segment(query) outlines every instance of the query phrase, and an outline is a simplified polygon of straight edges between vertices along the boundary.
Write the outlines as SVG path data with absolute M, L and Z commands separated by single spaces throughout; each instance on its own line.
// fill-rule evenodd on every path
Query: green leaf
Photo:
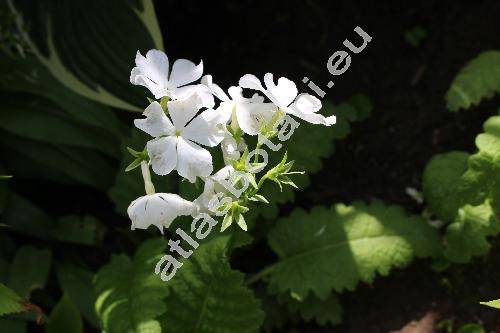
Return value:
M 52 112 L 56 110 L 58 115 L 66 120 L 71 120 L 88 127 L 93 128 L 97 135 L 104 136 L 107 132 L 110 142 L 116 141 L 123 135 L 123 126 L 118 119 L 111 108 L 83 97 L 67 88 L 51 75 L 49 71 L 37 60 L 35 56 L 28 55 L 24 58 L 0 56 L 0 89 L 9 93 L 16 92 L 28 93 L 36 96 L 35 100 L 43 100 L 52 102 L 56 106 L 50 109 Z
M 45 328 L 45 333 L 83 333 L 83 325 L 82 320 L 80 314 L 77 309 L 68 296 L 64 294 L 60 301 L 56 305 L 52 311 Z
M 119 140 L 113 136 L 101 130 L 83 124 L 77 120 L 71 119 L 54 103 L 46 99 L 34 95 L 5 92 L 0 92 L 0 98 L 2 101 L 2 107 L 0 110 L 0 129 L 22 137 L 41 142 L 72 147 L 78 147 L 90 149 L 103 153 L 111 157 L 119 158 Z
M 158 317 L 167 310 L 163 300 L 168 295 L 168 284 L 162 281 L 159 276 L 154 274 L 156 263 L 161 258 L 166 247 L 166 242 L 162 239 L 153 239 L 145 242 L 140 246 L 132 259 L 125 255 L 113 255 L 110 262 L 99 270 L 94 281 L 94 286 L 97 296 L 95 306 L 96 312 L 101 322 L 102 329 L 108 333 L 120 333 L 124 332 L 133 333 L 160 333 L 161 329 Z
M 23 304 L 24 300 L 19 296 L 12 290 L 4 285 L 0 283 L 0 316 L 7 314 L 16 313 L 21 312 L 26 310 Z
M 41 0 L 34 3 L 28 0 L 9 0 L 10 7 L 19 15 L 19 26 L 27 28 L 26 39 L 30 47 L 41 61 L 58 80 L 74 91 L 88 98 L 111 106 L 134 111 L 144 104 L 144 91 L 129 84 L 129 76 L 137 50 L 145 51 L 153 48 L 162 49 L 161 35 L 155 15 L 152 0 L 130 1 L 112 0 L 104 2 L 80 0 L 58 3 L 48 0 Z
M 480 302 L 480 304 L 491 307 L 498 309 L 500 309 L 500 299 L 496 299 L 498 300 L 494 300 L 485 302 Z
M 78 183 L 84 184 L 102 190 L 107 189 L 113 179 L 113 176 L 116 172 L 110 160 L 105 158 L 102 154 L 92 150 L 84 148 L 78 148 L 61 145 L 55 145 L 31 140 L 1 131 L 0 136 L 0 143 L 6 151 L 2 157 L 5 158 L 5 164 L 9 169 L 16 170 L 16 177 L 35 178 L 49 179 L 65 183 L 69 181 L 73 184 Z
M 419 216 L 408 217 L 400 206 L 387 206 L 377 201 L 369 205 L 355 202 L 352 206 L 337 204 L 330 208 L 316 207 L 309 213 L 301 209 L 295 209 L 288 218 L 281 219 L 268 235 L 269 244 L 279 258 L 278 262 L 269 269 L 271 286 L 280 293 L 291 292 L 304 299 L 310 290 L 323 300 L 334 290 L 340 292 L 345 289 L 353 290 L 360 281 L 371 283 L 377 273 L 387 276 L 392 268 L 406 267 L 414 257 L 426 257 L 438 254 L 440 247 L 437 232 L 432 228 Z
M 498 234 L 500 226 L 499 222 L 495 215 L 489 202 L 479 206 L 471 206 L 467 205 L 460 209 L 457 217 L 455 221 L 447 227 L 445 237 L 446 248 L 444 254 L 447 259 L 454 262 L 465 263 L 470 261 L 472 257 L 477 256 L 486 255 L 489 251 L 491 247 L 487 239 L 488 236 L 492 236 Z
M 14 192 L 10 192 L 7 197 L 2 217 L 2 222 L 6 224 L 14 230 L 39 238 L 46 239 L 50 238 L 52 229 L 54 224 L 51 218 L 46 213 L 33 203 Z
M 59 241 L 89 245 L 96 245 L 100 243 L 104 232 L 104 227 L 101 222 L 94 217 L 88 216 L 81 217 L 72 215 L 68 215 L 59 219 L 55 228 L 53 231 L 52 236 Z
M 171 333 L 183 333 L 187 332 L 194 333 L 257 333 L 265 315 L 260 309 L 260 302 L 255 298 L 250 290 L 243 286 L 243 274 L 230 268 L 227 257 L 227 243 L 230 237 L 217 237 L 201 245 L 190 258 L 186 259 L 177 274 L 169 283 L 171 287 L 171 292 L 166 301 L 168 311 L 162 316 L 162 332 Z
M 483 327 L 481 325 L 473 323 L 471 323 L 463 326 L 456 332 L 459 333 L 485 333 L 485 331 Z
M 319 325 L 323 326 L 328 324 L 333 325 L 340 324 L 342 321 L 342 309 L 337 295 L 332 294 L 323 300 L 313 295 L 309 295 L 304 299 L 299 300 L 294 298 L 288 294 L 281 294 L 277 296 L 280 304 L 285 304 L 289 312 L 294 315 L 299 314 L 305 321 L 309 322 L 315 320 Z
M 500 51 L 488 51 L 482 53 L 477 57 L 472 60 L 463 68 L 459 71 L 446 95 L 447 108 L 451 111 L 457 111 L 462 108 L 466 109 L 479 104 L 481 100 L 491 98 L 495 94 L 500 92 Z
M 8 286 L 11 288 L 23 297 L 28 298 L 30 294 L 34 289 L 43 288 L 46 284 L 49 273 L 51 261 L 51 254 L 50 250 L 40 250 L 31 245 L 27 245 L 19 249 L 11 265 L 10 272 L 10 276 Z
M 63 291 L 77 307 L 85 319 L 95 327 L 99 327 L 99 322 L 94 308 L 95 298 L 92 282 L 93 278 L 93 273 L 84 269 L 71 264 L 57 264 L 56 269 L 57 277 Z
M 464 198 L 457 192 L 460 185 L 461 178 L 467 169 L 467 164 L 469 156 L 466 152 L 453 151 L 448 153 L 435 155 L 428 163 L 424 171 L 422 185 L 424 197 L 430 210 L 435 213 L 437 217 L 445 222 L 449 223 L 453 221 L 459 208 L 464 205 Z

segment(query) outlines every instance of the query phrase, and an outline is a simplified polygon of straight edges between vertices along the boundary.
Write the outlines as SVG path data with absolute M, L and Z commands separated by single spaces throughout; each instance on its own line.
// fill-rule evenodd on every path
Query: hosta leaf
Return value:
M 486 237 L 496 235 L 500 230 L 500 224 L 492 209 L 491 204 L 487 202 L 479 206 L 471 206 L 467 205 L 460 209 L 457 217 L 455 221 L 447 227 L 445 238 L 446 248 L 444 253 L 447 259 L 456 262 L 464 263 L 470 261 L 473 256 L 480 256 L 489 253 L 490 245 Z
M 49 71 L 37 60 L 35 56 L 29 55 L 22 59 L 19 57 L 15 58 L 0 55 L 0 90 L 12 93 L 29 93 L 36 100 L 43 100 L 52 102 L 56 107 L 52 107 L 50 111 L 54 112 L 63 119 L 75 121 L 84 126 L 93 128 L 100 135 L 104 135 L 98 132 L 109 134 L 108 140 L 112 142 L 118 142 L 118 140 L 123 134 L 123 126 L 117 118 L 112 109 L 104 105 L 90 100 L 78 94 L 67 88 L 51 75 Z
M 84 184 L 104 191 L 112 183 L 113 177 L 116 171 L 109 159 L 97 152 L 89 149 L 49 144 L 27 139 L 1 131 L 0 135 L 0 142 L 2 149 L 7 148 L 3 157 L 5 157 L 5 165 L 12 170 L 16 170 L 17 178 L 21 175 L 27 178 L 44 178 L 65 183 L 67 182 Z
M 15 313 L 25 311 L 25 307 L 23 304 L 23 299 L 11 289 L 5 286 L 4 284 L 0 283 L 0 316 L 7 314 Z
M 112 136 L 105 132 L 83 124 L 77 121 L 64 116 L 58 106 L 49 100 L 28 94 L 0 92 L 0 98 L 2 101 L 2 107 L 0 111 L 0 128 L 7 132 L 36 141 L 72 147 L 79 147 L 91 149 L 101 152 L 112 157 L 118 157 L 119 153 L 118 149 L 119 141 Z
M 109 333 L 160 333 L 161 329 L 158 317 L 166 311 L 164 300 L 168 293 L 168 284 L 162 281 L 159 276 L 154 274 L 155 266 L 157 262 L 162 256 L 167 244 L 164 239 L 153 239 L 145 242 L 141 245 L 132 259 L 125 255 L 114 255 L 109 263 L 100 269 L 96 276 L 94 283 L 97 298 L 95 306 L 96 312 L 101 322 L 102 329 Z
M 454 80 L 446 95 L 447 106 L 450 111 L 457 111 L 462 108 L 467 109 L 480 103 L 482 99 L 490 98 L 496 93 L 500 92 L 500 51 L 488 51 L 482 53 L 477 57 L 469 62 L 464 68 L 462 68 Z
M 243 274 L 230 268 L 226 254 L 229 237 L 217 237 L 201 245 L 189 259 L 185 260 L 183 265 L 170 283 L 171 292 L 166 301 L 167 310 L 162 319 L 163 332 L 170 333 L 236 333 L 257 333 L 265 315 L 260 309 L 260 302 L 255 298 L 250 290 L 243 285 Z
M 68 295 L 64 294 L 60 301 L 56 305 L 53 310 L 47 322 L 45 329 L 45 333 L 59 333 L 63 332 L 68 333 L 83 333 L 83 325 L 80 313 L 71 300 Z
M 310 290 L 320 298 L 324 299 L 334 290 L 339 292 L 345 289 L 353 290 L 360 281 L 372 282 L 376 274 L 388 275 L 391 269 L 407 266 L 414 257 L 425 257 L 435 255 L 440 249 L 437 232 L 418 216 L 407 216 L 401 207 L 393 206 L 386 206 L 379 201 L 368 205 L 358 202 L 349 207 L 342 204 L 335 205 L 329 209 L 318 206 L 308 213 L 301 209 L 294 210 L 290 216 L 279 221 L 269 235 L 269 244 L 279 258 L 278 262 L 269 269 L 269 280 L 272 288 L 282 293 L 291 292 L 304 299 Z
M 25 35 L 27 42 L 42 62 L 58 80 L 74 91 L 93 100 L 122 109 L 135 110 L 144 104 L 143 91 L 130 85 L 129 76 L 137 50 L 145 51 L 154 48 L 162 49 L 161 37 L 154 11 L 152 0 L 130 0 L 126 1 L 114 0 L 104 2 L 96 0 L 79 0 L 60 3 L 48 0 L 34 2 L 27 0 L 10 0 L 11 8 L 20 15 L 19 25 L 27 30 Z
M 50 250 L 40 250 L 31 245 L 27 245 L 18 250 L 11 265 L 9 281 L 8 286 L 11 288 L 23 297 L 28 298 L 32 290 L 44 287 L 48 278 L 51 262 L 51 254 Z

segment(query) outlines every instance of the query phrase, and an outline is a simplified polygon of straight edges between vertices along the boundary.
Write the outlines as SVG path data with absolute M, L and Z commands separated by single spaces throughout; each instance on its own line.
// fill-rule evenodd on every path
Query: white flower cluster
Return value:
M 130 83 L 148 88 L 157 101 L 153 101 L 145 110 L 142 118 L 134 121 L 135 126 L 152 137 L 143 152 L 130 151 L 137 157 L 134 166 L 141 166 L 147 194 L 135 200 L 128 207 L 128 214 L 132 222 L 132 228 L 146 229 L 151 225 L 157 226 L 163 234 L 163 228 L 168 228 L 175 218 L 182 215 L 191 215 L 196 218 L 212 215 L 225 216 L 222 229 L 226 228 L 234 221 L 245 230 L 246 226 L 242 214 L 248 210 L 240 198 L 243 191 L 245 200 L 267 202 L 265 198 L 257 193 L 265 179 L 294 186 L 290 178 L 292 162 L 286 162 L 286 154 L 282 162 L 264 175 L 257 184 L 254 174 L 261 171 L 267 162 L 258 162 L 262 144 L 270 145 L 274 136 L 283 136 L 287 126 L 293 130 L 290 120 L 298 124 L 289 115 L 314 124 L 331 125 L 335 123 L 335 116 L 325 117 L 318 113 L 322 106 L 320 100 L 310 94 L 299 94 L 294 82 L 284 77 L 279 78 L 276 85 L 272 73 L 264 74 L 264 86 L 255 75 L 245 74 L 239 81 L 239 85 L 230 87 L 227 94 L 213 81 L 210 75 L 203 76 L 203 62 L 197 65 L 188 60 L 180 59 L 174 62 L 170 72 L 168 56 L 160 50 L 149 50 L 144 58 L 138 51 L 135 61 L 136 66 L 131 70 Z M 166 175 L 176 170 L 179 175 L 193 184 L 198 178 L 204 182 L 204 192 L 192 202 L 172 193 L 156 193 L 150 177 L 149 165 L 157 175 Z M 225 166 L 214 174 L 212 155 L 208 149 L 221 145 Z M 249 153 L 244 135 L 257 137 L 257 149 Z M 253 96 L 248 98 L 243 95 L 245 88 L 254 92 Z M 216 108 L 215 98 L 220 101 Z

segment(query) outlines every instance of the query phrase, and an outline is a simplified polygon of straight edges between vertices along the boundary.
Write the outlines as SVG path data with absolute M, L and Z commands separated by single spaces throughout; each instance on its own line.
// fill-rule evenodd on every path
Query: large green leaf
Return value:
M 500 224 L 488 201 L 481 206 L 471 206 L 467 205 L 459 210 L 455 221 L 447 227 L 445 237 L 446 248 L 444 254 L 446 258 L 454 262 L 465 263 L 471 260 L 472 256 L 477 256 L 486 255 L 489 251 L 491 247 L 486 237 L 496 235 L 500 230 Z
M 10 8 L 19 14 L 19 27 L 26 30 L 25 39 L 41 61 L 59 81 L 74 91 L 90 99 L 119 108 L 130 110 L 138 110 L 137 106 L 142 106 L 145 102 L 142 89 L 132 86 L 129 82 L 129 76 L 137 50 L 145 51 L 154 48 L 163 49 L 161 35 L 155 15 L 152 0 L 110 0 L 106 1 L 92 0 L 80 0 L 61 2 L 46 0 L 34 1 L 26 0 L 9 0 Z
M 436 214 L 438 218 L 449 223 L 453 221 L 459 208 L 464 204 L 464 199 L 458 192 L 461 178 L 467 169 L 467 165 L 469 154 L 465 152 L 454 151 L 449 153 L 435 155 L 428 163 L 424 171 L 422 183 L 423 193 L 429 208 Z
M 440 248 L 437 232 L 432 228 L 419 216 L 408 217 L 400 206 L 386 206 L 379 201 L 368 205 L 359 202 L 349 206 L 338 204 L 330 208 L 316 207 L 309 213 L 301 209 L 295 209 L 288 218 L 281 219 L 269 235 L 269 244 L 279 258 L 277 263 L 268 269 L 270 285 L 281 293 L 292 292 L 304 299 L 310 290 L 323 299 L 327 297 L 333 289 L 339 292 L 345 289 L 353 290 L 359 281 L 372 282 L 376 274 L 388 275 L 392 268 L 407 266 L 414 257 L 426 257 L 434 255 L 439 252 Z
M 0 144 L 5 148 L 5 152 L 2 157 L 5 158 L 5 166 L 10 170 L 15 170 L 17 177 L 50 179 L 58 182 L 75 184 L 76 183 L 81 183 L 104 191 L 112 183 L 115 172 L 112 161 L 96 151 L 84 148 L 78 148 L 61 145 L 54 145 L 31 140 L 4 132 L 0 132 Z
M 157 318 L 167 310 L 164 300 L 168 293 L 168 284 L 162 281 L 159 276 L 154 274 L 155 266 L 157 262 L 162 256 L 167 244 L 164 239 L 154 239 L 147 241 L 141 245 L 132 259 L 125 255 L 113 255 L 111 261 L 100 269 L 96 276 L 94 283 L 97 299 L 95 305 L 96 312 L 101 322 L 102 329 L 108 333 L 153 333 L 162 331 Z
M 83 325 L 80 313 L 76 307 L 68 296 L 69 295 L 64 294 L 60 301 L 56 305 L 52 311 L 45 328 L 45 333 L 83 333 Z
M 56 114 L 65 120 L 76 122 L 82 125 L 86 128 L 93 128 L 97 135 L 104 136 L 99 131 L 109 134 L 107 137 L 110 142 L 119 142 L 119 138 L 123 135 L 123 126 L 117 118 L 112 109 L 104 105 L 90 100 L 77 94 L 63 85 L 51 75 L 48 71 L 34 56 L 28 55 L 24 58 L 17 57 L 17 58 L 0 55 L 0 90 L 11 93 L 28 93 L 36 96 L 28 100 L 43 100 L 45 104 L 50 101 L 52 106 L 49 111 Z M 90 137 L 89 140 L 96 140 Z
M 186 259 L 177 274 L 170 282 L 171 292 L 166 300 L 167 311 L 162 317 L 163 332 L 170 333 L 182 333 L 186 332 L 195 333 L 257 333 L 265 315 L 260 309 L 260 302 L 255 298 L 250 290 L 243 285 L 243 274 L 231 269 L 227 257 L 227 249 L 229 237 L 217 237 L 201 245 L 190 258 Z
M 27 245 L 19 249 L 11 265 L 9 281 L 8 286 L 11 288 L 23 297 L 28 298 L 32 290 L 39 288 L 43 288 L 45 286 L 49 273 L 51 262 L 51 254 L 50 250 L 40 250 L 31 245 Z
M 469 156 L 465 153 L 453 152 L 435 156 L 426 167 L 423 178 L 423 189 L 425 198 L 432 211 L 441 219 L 448 223 L 453 222 L 459 209 L 467 204 L 474 206 L 482 204 L 487 198 L 491 198 L 494 210 L 499 213 L 500 193 L 498 188 L 500 183 L 500 116 L 493 116 L 484 123 L 484 133 L 479 134 L 476 138 L 477 153 Z
M 457 111 L 462 108 L 467 109 L 480 103 L 482 99 L 490 98 L 496 93 L 500 92 L 500 51 L 488 51 L 482 53 L 477 57 L 469 62 L 464 68 L 462 68 L 454 80 L 446 95 L 447 106 L 450 111 Z
M 90 216 L 85 216 L 81 217 L 72 215 L 67 215 L 59 219 L 53 231 L 52 236 L 59 241 L 89 245 L 98 245 L 102 239 L 104 231 L 104 227 L 102 223 L 94 217 Z

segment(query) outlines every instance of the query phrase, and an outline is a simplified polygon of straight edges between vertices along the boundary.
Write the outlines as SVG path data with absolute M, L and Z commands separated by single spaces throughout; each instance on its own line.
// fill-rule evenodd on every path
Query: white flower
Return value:
M 169 101 L 167 105 L 171 120 L 167 116 L 158 102 L 151 103 L 144 112 L 145 119 L 136 119 L 134 123 L 136 127 L 156 138 L 147 143 L 147 150 L 150 157 L 153 171 L 159 175 L 166 175 L 175 169 L 183 177 L 194 183 L 197 176 L 204 177 L 210 175 L 213 169 L 211 153 L 197 144 L 212 147 L 218 145 L 224 138 L 223 124 L 228 121 L 223 114 L 215 110 L 209 109 L 196 116 L 202 104 L 201 99 L 195 92 L 185 98 L 181 100 Z
M 167 96 L 173 99 L 177 99 L 182 98 L 192 92 L 197 92 L 203 100 L 203 106 L 210 108 L 214 106 L 214 100 L 212 94 L 206 86 L 201 84 L 193 85 L 187 85 L 201 78 L 203 71 L 203 62 L 197 65 L 190 61 L 185 59 L 179 59 L 174 62 L 171 72 L 169 76 L 169 61 L 167 56 L 164 52 L 152 49 L 148 51 L 145 58 L 138 50 L 135 61 L 136 65 L 131 71 L 130 82 L 135 85 L 142 85 L 149 89 L 156 99 Z
M 266 95 L 278 108 L 289 114 L 293 115 L 310 123 L 315 124 L 320 124 L 329 126 L 335 123 L 335 116 L 326 117 L 317 113 L 322 107 L 320 100 L 312 95 L 304 93 L 297 95 L 298 91 L 294 82 L 284 77 L 280 77 L 276 86 L 271 73 L 264 74 L 264 82 L 267 89 L 264 89 L 259 79 L 255 76 L 251 74 L 247 74 L 240 78 L 239 86 L 243 88 L 251 89 L 260 91 Z
M 221 143 L 221 148 L 223 155 L 223 159 L 226 165 L 232 164 L 231 162 L 239 159 L 241 155 L 240 152 L 244 151 L 247 146 L 245 141 L 241 136 L 239 144 L 227 129 L 224 134 L 224 138 Z
M 264 99 L 261 95 L 255 94 L 250 98 L 243 97 L 241 87 L 231 86 L 228 90 L 229 96 L 216 84 L 212 82 L 212 78 L 211 75 L 206 75 L 202 78 L 201 82 L 207 86 L 215 96 L 221 100 L 222 102 L 219 107 L 220 111 L 231 115 L 233 128 L 240 128 L 245 133 L 251 135 L 257 135 L 262 125 L 270 121 L 274 112 L 276 111 L 276 107 L 271 103 L 263 103 Z
M 221 184 L 221 181 L 230 179 L 231 174 L 236 170 L 231 166 L 226 166 L 213 175 L 206 178 L 203 193 L 197 198 L 192 203 L 197 207 L 193 215 L 194 216 L 203 213 L 214 214 L 214 212 L 210 210 L 209 203 L 216 198 L 219 200 L 224 196 L 233 198 L 229 191 Z
M 163 193 L 157 193 L 140 197 L 132 202 L 128 207 L 127 212 L 132 222 L 131 229 L 146 229 L 151 225 L 156 226 L 163 234 L 163 228 L 168 228 L 175 218 L 182 215 L 190 215 L 197 207 L 191 202 L 184 199 L 177 194 Z

